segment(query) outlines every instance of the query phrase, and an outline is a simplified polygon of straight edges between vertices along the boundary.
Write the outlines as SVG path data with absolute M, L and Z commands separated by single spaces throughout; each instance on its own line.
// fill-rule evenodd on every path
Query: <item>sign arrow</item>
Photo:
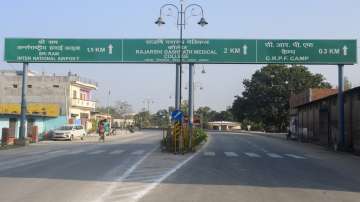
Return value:
M 247 51 L 248 47 L 249 46 L 245 45 L 243 47 L 243 54 L 246 55 L 247 55 Z
M 110 43 L 108 47 L 109 51 L 110 56 L 113 52 L 113 45 L 111 44 Z
M 347 56 L 348 54 L 348 47 L 346 46 L 343 47 L 343 52 L 344 56 Z

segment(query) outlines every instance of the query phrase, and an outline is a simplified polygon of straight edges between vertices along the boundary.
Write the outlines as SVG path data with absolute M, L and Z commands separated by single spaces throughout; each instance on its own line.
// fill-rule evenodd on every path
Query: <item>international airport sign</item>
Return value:
M 17 38 L 5 38 L 5 61 L 15 63 L 180 63 L 180 54 L 182 51 L 182 62 L 187 63 L 218 64 L 326 64 L 355 64 L 357 61 L 357 40 L 295 40 L 263 39 L 259 40 L 227 39 L 184 39 L 181 47 L 179 39 L 39 39 Z

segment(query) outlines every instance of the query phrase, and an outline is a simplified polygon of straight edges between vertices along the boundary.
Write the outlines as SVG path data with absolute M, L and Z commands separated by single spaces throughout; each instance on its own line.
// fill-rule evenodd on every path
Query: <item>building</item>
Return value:
M 209 129 L 214 130 L 224 131 L 237 130 L 241 130 L 241 124 L 237 122 L 221 121 L 215 121 L 213 122 L 208 122 L 208 125 Z
M 341 139 L 338 133 L 338 101 L 337 94 L 326 95 L 326 92 L 322 98 L 321 95 L 318 99 L 312 100 L 294 105 L 292 110 L 293 112 L 290 122 L 290 127 L 294 129 L 292 131 L 299 140 L 311 142 L 337 149 Z M 344 92 L 345 101 L 345 132 L 346 148 L 354 151 L 358 153 L 360 152 L 360 113 L 358 113 L 360 109 L 360 87 L 359 87 L 348 90 Z
M 332 95 L 337 94 L 337 89 L 317 88 L 310 88 L 298 94 L 295 94 L 290 97 L 289 103 L 290 109 L 289 113 L 290 117 L 290 125 L 289 130 L 290 130 L 292 134 L 297 134 L 298 132 L 296 128 L 296 124 L 298 121 L 298 107 L 303 105 L 323 98 Z
M 100 121 L 105 120 L 109 120 L 110 126 L 111 128 L 112 126 L 112 116 L 108 114 L 103 114 L 99 112 L 95 111 L 93 111 L 91 112 L 91 116 L 90 120 L 92 124 L 92 128 L 88 130 L 95 133 L 98 129 L 98 125 Z
M 134 118 L 127 118 L 129 119 L 121 118 L 114 118 L 112 121 L 112 125 L 117 128 L 126 128 L 131 126 L 135 126 L 135 122 Z
M 39 134 L 67 123 L 82 124 L 87 128 L 91 128 L 90 116 L 90 112 L 95 110 L 96 102 L 92 101 L 91 92 L 97 89 L 97 84 L 94 82 L 70 73 L 66 76 L 62 76 L 39 74 L 30 71 L 28 75 L 27 98 L 28 108 L 27 110 L 28 128 L 32 125 L 38 126 Z M 7 127 L 11 128 L 12 133 L 18 136 L 18 130 L 20 123 L 19 113 L 20 114 L 22 71 L 13 71 L 5 70 L 0 72 L 0 128 Z

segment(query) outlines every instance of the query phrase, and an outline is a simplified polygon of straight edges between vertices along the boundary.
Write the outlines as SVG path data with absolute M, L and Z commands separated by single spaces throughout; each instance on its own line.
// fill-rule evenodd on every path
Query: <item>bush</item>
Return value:
M 201 142 L 206 141 L 207 141 L 207 135 L 203 129 L 199 128 L 194 128 L 193 131 L 193 147 L 194 147 L 200 144 Z

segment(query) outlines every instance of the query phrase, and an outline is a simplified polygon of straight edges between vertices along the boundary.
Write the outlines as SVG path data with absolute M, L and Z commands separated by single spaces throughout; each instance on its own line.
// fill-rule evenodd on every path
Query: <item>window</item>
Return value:
M 13 84 L 13 88 L 17 88 L 19 86 L 17 84 Z
M 54 88 L 59 88 L 59 85 L 53 85 Z
M 77 93 L 74 89 L 73 94 L 73 99 L 77 99 Z
M 28 85 L 28 88 L 32 88 L 32 85 Z

